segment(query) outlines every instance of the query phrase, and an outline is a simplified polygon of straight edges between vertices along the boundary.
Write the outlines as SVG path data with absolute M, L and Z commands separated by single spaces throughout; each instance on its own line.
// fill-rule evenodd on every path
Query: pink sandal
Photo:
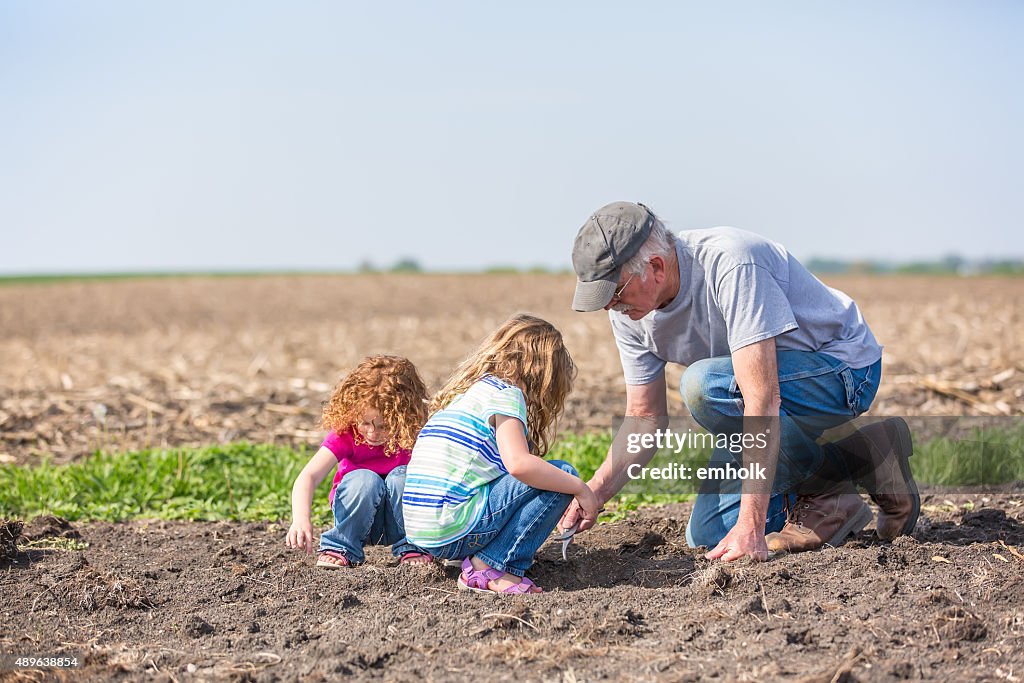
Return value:
M 318 567 L 328 569 L 338 569 L 344 567 L 348 567 L 353 566 L 351 562 L 345 555 L 340 552 L 328 550 L 324 550 L 319 553 L 316 565 Z M 333 558 L 334 561 L 327 558 Z
M 433 556 L 427 553 L 411 551 L 402 554 L 400 558 L 400 564 L 405 565 L 403 564 L 426 565 L 432 563 L 434 559 Z M 426 562 L 415 562 L 413 561 L 420 558 L 426 558 Z
M 525 577 L 521 577 L 521 582 L 511 586 L 502 591 L 495 591 L 488 587 L 489 582 L 502 578 L 505 573 L 492 567 L 484 570 L 475 570 L 470 559 L 466 558 L 462 564 L 462 573 L 458 580 L 458 586 L 460 590 L 485 593 L 515 595 L 530 594 L 535 585 L 531 580 Z

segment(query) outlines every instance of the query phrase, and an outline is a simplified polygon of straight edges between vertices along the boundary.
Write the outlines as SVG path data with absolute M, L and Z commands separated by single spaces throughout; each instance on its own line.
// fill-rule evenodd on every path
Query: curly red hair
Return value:
M 323 428 L 339 433 L 350 432 L 358 442 L 361 438 L 357 428 L 367 410 L 376 409 L 390 432 L 390 437 L 384 446 L 387 454 L 392 455 L 401 449 L 411 449 L 420 430 L 426 421 L 428 396 L 425 385 L 412 363 L 407 358 L 385 355 L 367 357 L 339 382 L 328 401 L 324 403 L 321 424 Z

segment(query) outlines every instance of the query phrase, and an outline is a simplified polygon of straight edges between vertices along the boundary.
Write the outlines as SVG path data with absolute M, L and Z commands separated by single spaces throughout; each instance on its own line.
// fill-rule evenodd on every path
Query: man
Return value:
M 622 448 L 628 433 L 653 434 L 667 424 L 667 391 L 664 368 L 669 361 L 687 366 L 679 390 L 693 418 L 712 435 L 760 435 L 742 442 L 742 464 L 762 466 L 764 482 L 732 480 L 719 487 L 706 482 L 697 497 L 686 534 L 690 547 L 709 546 L 708 559 L 767 559 L 769 550 L 798 551 L 839 544 L 871 522 L 871 510 L 856 493 L 855 482 L 865 486 L 878 506 L 877 534 L 887 540 L 912 532 L 919 512 L 919 497 L 907 461 L 911 451 L 909 430 L 900 418 L 863 427 L 841 441 L 823 447 L 816 442 L 825 429 L 848 421 L 868 409 L 879 386 L 882 350 L 854 302 L 843 293 L 825 286 L 778 244 L 748 232 L 730 228 L 684 231 L 676 236 L 644 205 L 617 201 L 594 212 L 578 232 L 572 253 L 578 281 L 572 307 L 578 311 L 608 310 L 626 382 L 626 419 L 602 465 L 588 484 L 603 504 L 626 484 L 631 465 L 648 463 L 655 449 Z M 592 526 L 572 504 L 562 519 L 562 528 Z M 737 461 L 734 450 L 718 447 L 712 455 L 712 465 Z

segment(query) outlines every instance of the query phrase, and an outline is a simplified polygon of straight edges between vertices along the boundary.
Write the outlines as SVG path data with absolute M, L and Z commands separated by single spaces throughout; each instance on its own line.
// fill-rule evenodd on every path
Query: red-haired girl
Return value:
M 313 536 L 310 516 L 313 492 L 332 469 L 337 468 L 330 496 L 335 522 L 334 527 L 321 535 L 317 567 L 332 569 L 361 564 L 365 558 L 363 547 L 367 544 L 390 544 L 394 555 L 403 563 L 426 564 L 433 559 L 406 541 L 401 505 L 407 464 L 417 435 L 426 419 L 428 397 L 425 386 L 412 363 L 404 358 L 393 356 L 373 356 L 365 359 L 338 384 L 323 410 L 322 427 L 331 431 L 319 449 L 295 480 L 292 493 L 293 520 L 285 543 L 290 547 L 313 552 Z

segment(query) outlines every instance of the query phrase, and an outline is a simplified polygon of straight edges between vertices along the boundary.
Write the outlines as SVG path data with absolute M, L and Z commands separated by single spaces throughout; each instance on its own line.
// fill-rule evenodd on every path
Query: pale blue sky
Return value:
M 259 268 L 352 268 L 365 259 L 385 266 L 406 255 L 431 268 L 474 268 L 497 264 L 567 266 L 573 235 L 592 209 L 618 199 L 643 200 L 677 229 L 731 224 L 778 239 L 799 257 L 916 259 L 956 252 L 971 257 L 1024 257 L 1024 194 L 1021 190 L 1024 110 L 1024 3 L 1000 2 L 449 3 L 63 2 L 0 0 L 0 273 Z

